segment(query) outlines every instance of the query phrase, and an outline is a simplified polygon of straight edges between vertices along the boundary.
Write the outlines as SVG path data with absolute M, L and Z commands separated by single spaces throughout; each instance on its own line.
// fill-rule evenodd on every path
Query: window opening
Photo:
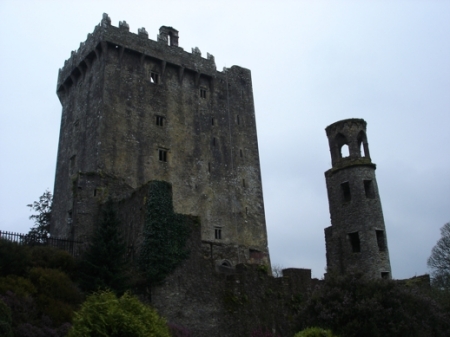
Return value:
M 389 279 L 389 272 L 381 272 L 381 278 L 384 279 Z
M 238 114 L 236 117 L 237 124 L 240 125 L 240 118 Z
M 384 231 L 380 230 L 376 230 L 376 234 L 377 242 L 379 250 L 380 251 L 385 251 L 386 249 L 386 244 L 385 240 Z
M 241 148 L 240 150 L 240 155 L 241 159 L 243 157 L 243 153 Z
M 349 157 L 350 153 L 349 152 L 349 146 L 346 144 L 342 145 L 342 146 L 340 150 L 341 152 L 341 158 L 344 158 Z
M 245 211 L 247 215 L 248 213 L 248 207 L 245 207 Z
M 211 165 L 208 161 L 208 172 L 211 172 Z
M 360 244 L 359 233 L 357 232 L 353 233 L 349 233 L 348 235 L 351 245 L 353 254 L 354 253 L 360 252 Z
M 211 118 L 211 125 L 214 126 L 215 125 L 214 122 L 214 118 Z
M 164 120 L 165 118 L 161 116 L 156 116 L 156 125 L 159 126 L 164 126 Z
M 366 197 L 371 199 L 375 198 L 375 194 L 373 186 L 372 180 L 364 180 L 364 188 Z
M 243 188 L 244 187 L 246 187 L 246 183 L 244 178 L 242 181 Z
M 219 240 L 222 239 L 222 232 L 221 228 L 215 228 L 215 239 Z
M 150 82 L 154 84 L 158 84 L 158 81 L 159 77 L 157 73 L 153 72 L 151 72 L 150 77 Z
M 351 200 L 351 196 L 349 183 L 348 181 L 346 182 L 341 183 L 341 188 L 344 202 L 349 202 Z
M 213 146 L 217 145 L 216 144 L 216 139 L 217 138 L 213 137 Z
M 94 190 L 93 195 L 96 196 L 97 194 L 97 190 L 95 187 Z
M 159 157 L 159 161 L 166 162 L 167 162 L 167 150 L 163 149 L 158 149 Z
M 202 98 L 206 98 L 206 89 L 201 88 L 200 91 L 200 97 Z

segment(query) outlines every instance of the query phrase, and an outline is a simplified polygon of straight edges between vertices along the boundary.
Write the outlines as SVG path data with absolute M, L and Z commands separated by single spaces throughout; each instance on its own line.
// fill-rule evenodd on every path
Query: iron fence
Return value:
M 16 233 L 5 231 L 0 231 L 0 239 L 9 240 L 7 241 L 15 242 L 22 245 L 37 246 L 49 246 L 64 250 L 74 256 L 78 253 L 79 247 L 83 242 L 65 239 L 49 237 L 37 234 L 28 234 Z

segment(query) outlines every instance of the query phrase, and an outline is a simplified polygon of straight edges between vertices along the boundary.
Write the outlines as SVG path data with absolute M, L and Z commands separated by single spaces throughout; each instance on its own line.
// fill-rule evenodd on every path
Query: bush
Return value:
M 334 336 L 331 331 L 332 330 L 325 330 L 321 328 L 316 327 L 312 327 L 302 330 L 303 331 L 297 333 L 294 337 L 332 337 Z
M 29 296 L 37 293 L 37 291 L 35 287 L 29 279 L 20 276 L 14 275 L 9 275 L 5 277 L 0 277 L 0 294 L 4 294 L 8 291 L 10 291 L 21 297 Z
M 12 320 L 11 311 L 4 301 L 3 302 L 0 298 L 0 336 L 8 337 L 12 337 L 13 335 L 12 328 L 11 323 L 12 325 Z
M 112 291 L 104 291 L 95 293 L 87 298 L 80 309 L 75 315 L 72 328 L 69 332 L 68 337 L 95 337 L 100 336 L 119 337 L 123 336 L 132 337 L 170 337 L 170 333 L 165 321 L 151 308 L 141 303 L 137 298 L 126 293 L 119 299 Z
M 304 323 L 308 326 L 322 326 L 330 329 L 336 334 L 348 337 L 357 336 L 373 337 L 398 336 L 447 336 L 450 329 L 450 320 L 449 313 L 427 295 L 423 289 L 416 287 L 408 287 L 394 281 L 382 280 L 367 281 L 360 275 L 348 275 L 344 277 L 331 277 L 313 291 L 304 308 Z
M 30 264 L 30 251 L 29 247 L 20 245 L 17 243 L 9 241 L 10 240 L 0 239 L 0 276 L 5 276 L 13 274 L 19 276 L 23 276 L 25 275 Z
M 74 259 L 68 252 L 58 249 L 54 247 L 42 246 L 33 246 L 30 251 L 31 257 L 31 266 L 34 267 L 50 268 L 59 270 L 74 278 L 75 274 L 75 270 L 76 264 Z

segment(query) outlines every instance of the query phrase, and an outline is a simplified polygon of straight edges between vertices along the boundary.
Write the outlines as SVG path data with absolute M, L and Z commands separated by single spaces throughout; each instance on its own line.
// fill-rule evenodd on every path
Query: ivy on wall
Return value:
M 168 274 L 174 271 L 176 267 L 187 258 L 189 253 L 186 247 L 186 242 L 190 234 L 188 223 L 188 216 L 174 213 L 173 206 L 171 184 L 161 181 L 151 181 L 149 184 L 148 194 L 146 200 L 146 214 L 143 232 L 143 242 L 140 250 L 139 263 L 139 267 L 151 285 L 160 284 Z

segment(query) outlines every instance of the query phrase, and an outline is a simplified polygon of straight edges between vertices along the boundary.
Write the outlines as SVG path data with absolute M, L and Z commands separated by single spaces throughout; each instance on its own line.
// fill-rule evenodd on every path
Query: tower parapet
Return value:
M 327 264 L 327 271 L 341 273 L 352 272 L 361 272 L 370 278 L 391 278 L 391 271 L 385 226 L 375 173 L 376 166 L 371 160 L 366 132 L 366 122 L 362 119 L 347 119 L 334 123 L 326 128 L 332 162 L 332 168 L 325 172 L 331 220 L 331 226 L 325 229 Z
M 198 58 L 202 53 L 188 53 L 178 46 L 179 36 L 177 30 L 171 27 L 162 26 L 157 37 L 157 42 L 148 38 L 148 34 L 145 28 L 139 28 L 137 34 L 130 32 L 129 24 L 124 21 L 120 21 L 118 27 L 111 25 L 111 19 L 105 12 L 100 24 L 96 26 L 93 32 L 88 34 L 86 42 L 82 42 L 77 50 L 71 52 L 71 57 L 65 61 L 64 65 L 59 71 L 57 86 L 57 93 L 67 89 L 82 76 L 89 69 L 92 62 L 99 57 L 110 48 L 123 50 L 126 49 L 139 53 L 142 59 L 149 57 L 165 64 L 170 63 L 184 69 L 188 69 L 196 72 L 201 71 L 201 75 L 212 77 L 215 75 L 216 69 L 215 61 L 213 56 L 208 54 L 207 58 Z

